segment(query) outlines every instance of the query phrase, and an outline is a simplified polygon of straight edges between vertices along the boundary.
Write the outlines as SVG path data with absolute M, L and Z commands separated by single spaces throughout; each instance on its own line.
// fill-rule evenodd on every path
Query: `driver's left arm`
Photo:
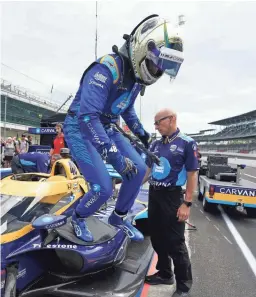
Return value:
M 135 111 L 134 105 L 131 105 L 126 109 L 122 115 L 121 115 L 127 125 L 132 132 L 136 135 L 144 135 L 144 130 L 143 126 L 140 121 Z

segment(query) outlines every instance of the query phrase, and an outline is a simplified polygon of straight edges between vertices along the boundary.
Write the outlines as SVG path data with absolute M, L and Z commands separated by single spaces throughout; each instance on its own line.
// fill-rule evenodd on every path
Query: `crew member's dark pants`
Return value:
M 11 162 L 11 166 L 12 172 L 13 174 L 17 174 L 24 173 L 25 171 L 22 166 L 19 159 L 18 155 L 14 155 L 16 156 L 13 156 L 13 158 Z
M 174 272 L 178 289 L 184 292 L 188 292 L 192 285 L 192 276 L 191 265 L 185 241 L 185 222 L 179 222 L 177 216 L 177 211 L 183 200 L 182 189 L 181 187 L 177 187 L 167 188 L 150 186 L 149 193 L 148 218 L 152 245 L 158 256 L 158 262 L 156 268 L 163 278 L 169 278 L 173 276 L 171 260 L 172 258 L 174 265 Z

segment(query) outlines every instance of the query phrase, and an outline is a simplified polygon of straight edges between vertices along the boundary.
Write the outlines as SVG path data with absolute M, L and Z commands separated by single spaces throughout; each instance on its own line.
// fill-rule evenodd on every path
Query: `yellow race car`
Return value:
M 7 176 L 1 182 L 1 192 L 2 216 L 11 210 L 19 212 L 16 217 L 22 217 L 22 222 L 32 222 L 35 218 L 48 213 L 58 215 L 63 214 L 70 216 L 73 209 L 80 199 L 88 190 L 88 185 L 84 178 L 80 174 L 75 164 L 69 159 L 61 159 L 54 163 L 50 174 L 34 173 L 26 173 Z M 2 234 L 1 239 L 2 244 L 22 237 L 33 229 L 31 224 L 22 224 L 25 225 L 21 229 L 18 222 L 15 227 L 8 226 L 9 232 Z

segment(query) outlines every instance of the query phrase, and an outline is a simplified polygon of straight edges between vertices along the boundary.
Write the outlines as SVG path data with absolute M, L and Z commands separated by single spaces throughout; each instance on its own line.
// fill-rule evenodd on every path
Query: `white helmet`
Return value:
M 146 85 L 150 85 L 156 82 L 164 73 L 168 74 L 171 78 L 175 78 L 177 75 L 184 58 L 183 57 L 183 41 L 180 36 L 178 28 L 174 26 L 168 21 L 159 17 L 158 15 L 152 15 L 144 20 L 134 29 L 130 35 L 126 35 L 123 37 L 127 40 L 126 44 L 126 48 L 136 79 Z

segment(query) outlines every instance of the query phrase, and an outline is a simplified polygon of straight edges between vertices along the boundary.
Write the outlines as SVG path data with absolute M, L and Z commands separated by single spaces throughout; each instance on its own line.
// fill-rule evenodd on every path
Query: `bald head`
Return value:
M 167 108 L 160 110 L 155 116 L 155 129 L 158 130 L 161 135 L 169 136 L 177 130 L 176 119 L 177 119 L 177 115 L 175 111 L 171 109 Z
M 158 119 L 168 116 L 172 116 L 177 117 L 177 115 L 175 111 L 171 109 L 167 108 L 160 110 L 155 116 L 155 118 L 160 118 Z

